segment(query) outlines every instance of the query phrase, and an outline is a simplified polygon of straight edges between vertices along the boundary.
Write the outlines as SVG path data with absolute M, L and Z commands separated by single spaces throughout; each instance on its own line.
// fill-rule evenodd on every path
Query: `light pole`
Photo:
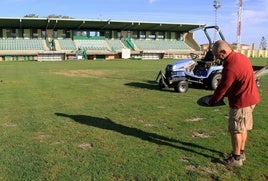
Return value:
M 241 27 L 242 13 L 242 0 L 239 0 L 239 5 L 238 3 L 239 7 L 238 12 L 238 16 L 237 31 L 237 50 L 241 49 Z
M 214 0 L 213 2 L 213 6 L 215 9 L 215 26 L 219 25 L 218 24 L 218 10 L 221 6 L 221 4 L 220 0 Z M 217 31 L 215 28 L 214 41 L 216 40 L 217 33 Z

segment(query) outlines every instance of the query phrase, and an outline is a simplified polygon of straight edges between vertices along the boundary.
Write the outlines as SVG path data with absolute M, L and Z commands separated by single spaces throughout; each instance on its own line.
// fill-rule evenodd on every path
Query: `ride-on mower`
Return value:
M 223 35 L 220 30 L 218 26 L 208 26 L 203 28 L 205 34 L 207 38 L 209 43 L 207 52 L 204 58 L 197 61 L 198 55 L 194 53 L 190 53 L 191 59 L 186 59 L 171 63 L 167 65 L 165 70 L 165 74 L 160 71 L 156 79 L 158 83 L 160 88 L 169 88 L 173 87 L 176 92 L 185 93 L 188 89 L 188 84 L 191 83 L 194 85 L 202 85 L 210 89 L 215 90 L 218 84 L 221 79 L 221 72 L 223 68 L 221 61 L 215 60 L 211 50 L 212 46 L 211 39 L 208 32 L 208 29 L 214 29 L 223 41 L 225 40 Z

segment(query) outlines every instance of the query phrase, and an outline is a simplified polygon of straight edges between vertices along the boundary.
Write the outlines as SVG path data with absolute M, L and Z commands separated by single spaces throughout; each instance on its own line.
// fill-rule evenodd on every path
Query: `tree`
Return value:
M 46 17 L 44 18 L 54 18 L 69 19 L 75 19 L 69 16 L 63 15 L 59 15 L 51 14 Z M 38 18 L 39 16 L 33 13 L 29 14 L 28 14 L 23 17 L 30 18 Z
M 33 13 L 31 14 L 26 15 L 23 17 L 32 18 L 38 18 L 38 15 L 37 15 Z
M 266 50 L 267 48 L 267 46 L 266 41 L 264 35 L 261 39 L 260 46 L 260 50 Z
M 63 16 L 59 15 L 51 14 L 50 16 L 49 14 L 47 18 L 61 18 Z
M 58 15 L 52 14 L 47 17 L 48 18 L 55 18 L 68 19 L 75 19 L 73 18 L 68 16 L 62 15 Z

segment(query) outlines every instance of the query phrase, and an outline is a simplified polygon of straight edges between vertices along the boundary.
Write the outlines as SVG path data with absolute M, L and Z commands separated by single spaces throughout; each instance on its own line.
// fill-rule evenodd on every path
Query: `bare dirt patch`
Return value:
M 214 169 L 210 167 L 200 167 L 201 170 L 209 174 L 217 174 L 218 173 L 217 170 Z
M 106 77 L 106 76 L 111 74 L 112 72 L 113 71 L 103 70 L 97 70 L 87 69 L 85 70 L 70 70 L 54 72 L 54 74 L 67 76 L 72 77 Z
M 41 142 L 44 142 L 51 136 L 43 134 L 40 134 L 36 136 L 35 139 Z
M 189 158 L 185 155 L 183 155 L 179 157 L 180 161 L 185 162 L 189 162 Z
M 205 138 L 209 138 L 210 136 L 210 135 L 200 132 L 196 132 L 196 131 L 192 133 L 192 137 Z
M 142 123 L 147 127 L 153 127 L 154 125 L 145 121 L 146 120 L 137 120 Z
M 195 171 L 197 168 L 193 165 L 187 165 L 186 168 L 186 170 Z
M 64 141 L 60 140 L 58 141 L 56 141 L 51 144 L 52 145 L 57 145 L 64 144 Z
M 91 149 L 93 146 L 93 144 L 89 143 L 83 143 L 77 146 L 85 150 Z
M 3 123 L 2 126 L 7 127 L 16 127 L 17 125 L 18 124 L 10 123 Z
M 194 118 L 184 120 L 187 122 L 197 122 L 202 120 L 205 119 L 201 117 L 198 117 Z

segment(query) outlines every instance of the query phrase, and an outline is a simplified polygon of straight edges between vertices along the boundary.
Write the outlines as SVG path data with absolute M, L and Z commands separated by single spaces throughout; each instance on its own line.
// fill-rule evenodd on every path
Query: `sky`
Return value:
M 52 14 L 56 15 L 67 16 L 78 19 L 86 19 L 115 20 L 137 21 L 187 23 L 213 25 L 214 26 L 217 18 L 217 24 L 220 28 L 225 38 L 229 43 L 233 43 L 237 42 L 237 34 L 238 8 L 239 0 L 218 0 L 221 5 L 217 10 L 217 12 L 213 5 L 215 0 L 6 0 L 1 2 L 1 6 L 0 17 L 23 17 L 29 14 L 35 14 L 40 17 L 46 17 Z M 250 45 L 254 43 L 258 48 L 260 44 L 262 37 L 264 37 L 268 45 L 268 0 L 243 0 L 241 28 L 241 43 Z M 200 29 L 199 31 L 194 32 L 195 38 L 199 44 L 208 43 L 203 33 Z

